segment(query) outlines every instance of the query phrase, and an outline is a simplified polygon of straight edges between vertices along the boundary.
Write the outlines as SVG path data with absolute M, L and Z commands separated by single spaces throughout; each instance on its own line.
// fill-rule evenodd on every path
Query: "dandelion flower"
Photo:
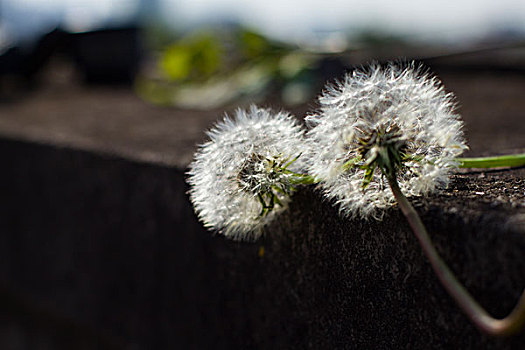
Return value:
M 304 133 L 293 117 L 284 112 L 274 113 L 269 110 L 251 106 L 247 111 L 237 110 L 233 119 L 227 116 L 208 133 L 210 140 L 200 146 L 190 167 L 188 181 L 191 187 L 189 192 L 191 201 L 200 219 L 206 227 L 217 231 L 234 240 L 254 240 L 260 236 L 262 228 L 285 209 L 296 186 L 304 180 L 304 175 L 298 174 L 306 167 L 300 155 L 304 142 Z
M 445 91 L 439 80 L 426 74 L 422 68 L 412 63 L 404 68 L 392 63 L 384 69 L 375 63 L 365 70 L 357 70 L 346 76 L 343 82 L 328 86 L 320 99 L 320 113 L 306 118 L 312 128 L 307 135 L 315 146 L 311 150 L 309 168 L 311 174 L 319 179 L 326 195 L 339 203 L 343 215 L 381 218 L 382 210 L 396 202 L 386 182 L 385 171 L 394 171 L 401 190 L 409 195 L 421 195 L 447 185 L 449 171 L 457 165 L 455 158 L 466 149 L 462 131 L 462 122 L 455 112 L 454 96 Z

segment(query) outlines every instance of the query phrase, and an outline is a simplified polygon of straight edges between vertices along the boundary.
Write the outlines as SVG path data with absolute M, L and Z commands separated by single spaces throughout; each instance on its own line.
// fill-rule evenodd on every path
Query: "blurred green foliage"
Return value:
M 305 102 L 312 93 L 312 65 L 318 58 L 314 54 L 303 52 L 290 45 L 274 41 L 248 28 L 237 27 L 229 30 L 213 29 L 191 33 L 163 47 L 159 55 L 156 74 L 138 79 L 136 86 L 138 94 L 152 103 L 167 105 L 175 105 L 182 108 L 205 109 L 220 107 L 234 102 L 238 103 L 245 99 L 255 102 L 264 98 L 268 93 L 278 91 L 286 104 L 296 104 Z
M 242 53 L 246 58 L 251 59 L 255 59 L 277 53 L 280 51 L 285 49 L 285 47 L 272 44 L 269 40 L 260 34 L 250 30 L 246 29 L 240 30 L 238 35 L 239 39 L 239 46 Z
M 203 80 L 208 78 L 213 74 L 217 72 L 221 65 L 223 48 L 215 37 L 210 33 L 203 33 L 198 35 L 186 38 L 168 46 L 165 50 L 160 60 L 160 65 L 163 72 L 173 81 L 182 81 L 192 79 Z
M 155 104 L 194 109 L 211 109 L 246 103 L 257 103 L 269 98 L 279 98 L 282 105 L 291 106 L 304 103 L 312 99 L 326 78 L 338 73 L 353 62 L 359 62 L 360 56 L 379 57 L 399 56 L 398 52 L 401 52 L 411 44 L 404 38 L 370 28 L 350 33 L 338 32 L 333 37 L 328 36 L 321 41 L 302 48 L 274 40 L 254 30 L 234 24 L 199 30 L 176 37 L 172 31 L 155 22 L 149 29 L 147 37 L 151 49 L 157 53 L 156 67 L 136 80 L 136 91 L 144 99 Z

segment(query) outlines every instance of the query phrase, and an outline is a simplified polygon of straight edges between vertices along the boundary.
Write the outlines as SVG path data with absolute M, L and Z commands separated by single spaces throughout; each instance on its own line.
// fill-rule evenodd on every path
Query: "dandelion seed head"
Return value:
M 303 148 L 304 134 L 302 129 L 290 114 L 283 112 L 275 113 L 269 110 L 252 106 L 247 110 L 237 110 L 232 118 L 227 116 L 207 133 L 210 140 L 200 146 L 190 167 L 187 180 L 190 186 L 190 199 L 200 219 L 206 227 L 217 231 L 234 240 L 254 240 L 261 235 L 263 227 L 270 222 L 286 208 L 293 187 L 293 177 L 295 172 L 305 171 L 305 163 L 300 154 Z M 273 205 L 264 209 L 260 201 Z
M 397 178 L 401 189 L 408 195 L 422 195 L 447 185 L 449 172 L 456 166 L 455 158 L 466 149 L 462 129 L 463 123 L 455 112 L 455 100 L 452 94 L 445 91 L 441 83 L 435 77 L 431 77 L 419 66 L 413 64 L 403 67 L 393 63 L 384 68 L 374 63 L 367 69 L 357 70 L 346 76 L 342 82 L 328 86 L 320 98 L 320 113 L 306 117 L 311 128 L 307 136 L 315 146 L 309 155 L 309 170 L 312 175 L 322 180 L 320 185 L 327 196 L 338 201 L 343 215 L 381 218 L 384 209 L 392 205 L 395 200 L 381 171 L 377 168 L 364 187 L 364 169 L 350 164 L 353 159 L 360 159 L 362 164 L 374 159 L 386 148 L 403 157 L 396 160 L 399 167 Z

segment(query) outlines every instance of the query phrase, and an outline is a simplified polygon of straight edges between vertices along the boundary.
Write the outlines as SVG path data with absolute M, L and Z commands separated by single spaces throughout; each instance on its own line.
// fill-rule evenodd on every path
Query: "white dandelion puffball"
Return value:
M 305 162 L 300 156 L 304 146 L 304 132 L 292 116 L 284 112 L 273 113 L 269 110 L 252 106 L 246 111 L 237 109 L 234 118 L 226 117 L 207 133 L 211 140 L 200 146 L 190 167 L 188 181 L 191 187 L 189 192 L 191 201 L 199 218 L 206 227 L 217 231 L 234 240 L 254 240 L 261 235 L 263 227 L 277 216 L 288 204 L 290 195 L 295 188 L 298 172 L 305 170 Z
M 309 168 L 310 173 L 320 180 L 325 194 L 338 202 L 344 215 L 366 217 L 373 216 L 380 220 L 384 208 L 391 206 L 396 201 L 380 168 L 374 168 L 367 181 L 364 180 L 367 161 L 377 156 L 380 149 L 389 147 L 399 158 L 396 171 L 396 177 L 403 192 L 408 195 L 421 195 L 447 185 L 449 171 L 457 166 L 455 158 L 467 148 L 463 136 L 463 123 L 455 112 L 455 100 L 452 94 L 445 91 L 440 81 L 424 72 L 422 68 L 413 63 L 404 67 L 391 63 L 385 68 L 373 63 L 368 69 L 357 70 L 346 76 L 343 82 L 328 86 L 320 98 L 320 113 L 306 117 L 311 128 L 307 136 L 315 146 L 311 149 Z

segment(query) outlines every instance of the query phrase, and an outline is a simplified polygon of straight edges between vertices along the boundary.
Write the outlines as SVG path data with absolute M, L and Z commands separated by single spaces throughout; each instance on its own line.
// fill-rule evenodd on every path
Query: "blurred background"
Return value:
M 470 66 L 503 66 L 510 69 L 523 68 L 525 29 L 525 3 L 519 0 L 399 1 L 378 0 L 374 1 L 306 1 L 178 0 L 2 0 L 0 10 L 0 91 L 4 99 L 16 97 L 39 84 L 42 75 L 52 72 L 54 81 L 71 81 L 76 78 L 89 83 L 132 85 L 139 96 L 150 103 L 193 109 L 208 109 L 247 101 L 258 102 L 271 95 L 292 106 L 310 101 L 326 80 L 341 76 L 345 69 L 372 60 L 399 58 L 426 60 L 452 56 Z

